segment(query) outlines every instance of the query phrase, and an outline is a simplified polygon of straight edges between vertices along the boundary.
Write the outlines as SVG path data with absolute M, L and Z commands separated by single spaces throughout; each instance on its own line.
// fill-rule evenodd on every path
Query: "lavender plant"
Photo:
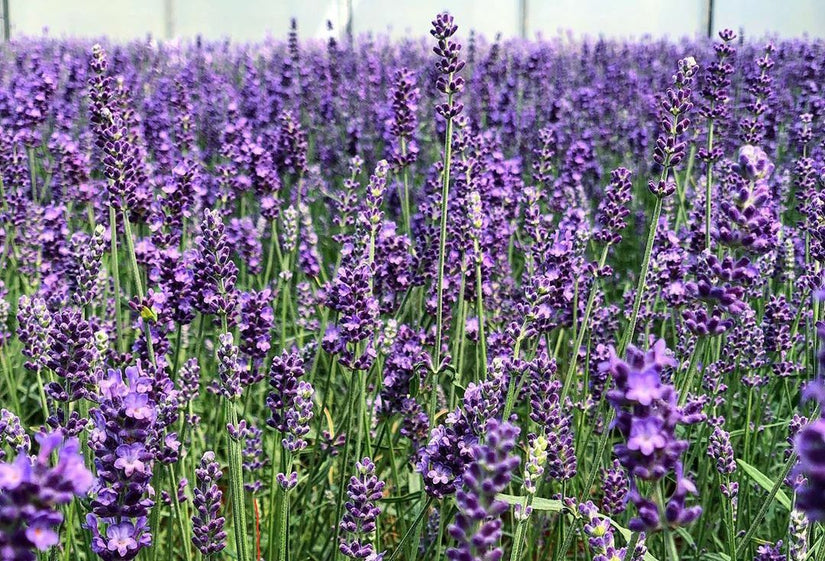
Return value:
M 20 38 L 4 45 L 0 70 L 0 559 L 275 559 L 528 559 L 624 561 L 825 559 L 822 390 L 825 176 L 825 42 L 815 38 L 762 41 L 726 29 L 711 40 L 486 40 L 444 12 L 435 17 L 429 39 L 392 40 L 378 35 L 315 42 L 302 39 L 295 21 L 287 38 L 249 45 L 203 40 L 151 44 Z

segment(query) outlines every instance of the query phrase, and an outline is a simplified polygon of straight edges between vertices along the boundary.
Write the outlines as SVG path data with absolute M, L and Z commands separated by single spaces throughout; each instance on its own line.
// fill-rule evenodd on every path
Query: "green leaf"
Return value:
M 707 552 L 702 557 L 703 560 L 716 561 L 730 561 L 729 555 L 719 552 Z
M 532 503 L 532 508 L 536 510 L 555 512 L 561 512 L 565 510 L 563 503 L 559 500 L 534 497 Z M 524 504 L 525 497 L 506 494 L 498 494 L 496 498 L 511 505 L 520 505 Z M 611 523 L 626 541 L 630 539 L 632 532 L 616 523 L 616 522 L 600 513 L 600 515 Z M 649 553 L 646 553 L 644 557 L 645 561 L 658 561 L 658 559 Z
M 533 497 L 532 508 L 536 510 L 554 512 L 560 512 L 564 510 L 562 502 L 558 500 Z M 517 496 L 506 494 L 498 494 L 496 498 L 511 505 L 523 505 L 526 497 Z
M 773 489 L 775 482 L 770 479 L 755 467 L 747 463 L 740 459 L 736 459 L 737 463 L 747 474 L 753 480 L 766 491 L 769 492 Z M 791 501 L 782 489 L 780 487 L 775 496 L 776 501 L 786 509 L 790 511 L 791 509 Z

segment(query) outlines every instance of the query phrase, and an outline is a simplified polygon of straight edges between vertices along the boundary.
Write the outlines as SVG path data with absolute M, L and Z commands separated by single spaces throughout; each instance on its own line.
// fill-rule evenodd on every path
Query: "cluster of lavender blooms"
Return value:
M 108 560 L 287 559 L 593 559 L 818 559 L 825 558 L 825 447 L 823 365 L 825 260 L 825 42 L 816 39 L 763 41 L 725 29 L 714 40 L 507 40 L 468 33 L 451 14 L 441 13 L 426 38 L 395 41 L 376 36 L 303 42 L 295 20 L 287 38 L 249 45 L 204 41 L 112 43 L 24 39 L 5 45 L 0 61 L 0 560 L 69 556 Z
M 681 455 L 688 449 L 688 441 L 677 439 L 676 428 L 690 419 L 677 405 L 678 395 L 673 386 L 662 382 L 664 368 L 676 366 L 676 362 L 668 355 L 665 341 L 659 339 L 646 353 L 633 346 L 628 347 L 626 361 L 614 355 L 601 367 L 609 371 L 616 387 L 608 393 L 607 399 L 616 410 L 615 426 L 626 442 L 615 445 L 615 452 L 620 463 L 631 474 L 629 498 L 638 509 L 638 516 L 629 522 L 632 529 L 648 531 L 659 528 L 662 522 L 659 507 L 663 507 L 666 523 L 673 526 L 686 525 L 698 518 L 702 511 L 701 506 L 685 507 L 687 495 L 697 493 L 696 485 L 685 476 Z M 657 482 L 671 472 L 675 473 L 675 490 L 665 505 L 660 505 L 641 494 L 639 481 Z
M 3 409 L 2 430 L 10 435 L 15 431 L 20 434 L 17 457 L 8 463 L 0 461 L 0 556 L 5 560 L 35 561 L 37 551 L 46 551 L 60 542 L 58 530 L 65 519 L 59 507 L 70 504 L 75 497 L 84 497 L 94 483 L 93 474 L 85 467 L 78 439 L 74 438 L 65 439 L 60 431 L 36 434 L 39 449 L 36 456 L 29 457 L 29 442 L 19 426 L 19 419 L 11 419 L 11 414 Z
M 89 437 L 89 445 L 94 452 L 98 487 L 85 523 L 93 535 L 91 549 L 106 561 L 135 559 L 141 549 L 152 545 L 152 534 L 147 520 L 154 503 L 154 490 L 151 485 L 155 456 L 149 446 L 149 440 L 158 419 L 157 404 L 152 395 L 152 381 L 137 367 L 129 367 L 123 372 L 112 369 L 99 381 L 100 393 L 99 407 L 91 412 L 95 427 Z

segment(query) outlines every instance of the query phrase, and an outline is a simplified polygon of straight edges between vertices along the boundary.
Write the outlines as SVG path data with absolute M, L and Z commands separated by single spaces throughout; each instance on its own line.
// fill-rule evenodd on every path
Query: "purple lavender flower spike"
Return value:
M 512 454 L 520 430 L 509 423 L 491 419 L 486 423 L 484 440 L 473 447 L 473 462 L 469 464 L 462 477 L 463 485 L 456 495 L 458 511 L 455 519 L 448 529 L 449 533 L 457 542 L 457 547 L 449 548 L 446 553 L 447 558 L 454 561 L 470 559 L 500 559 L 503 553 L 498 544 L 503 532 L 502 514 L 508 510 L 508 504 L 495 497 L 506 488 L 519 464 L 519 457 Z
M 305 381 L 299 381 L 296 388 L 292 407 L 286 413 L 286 435 L 282 442 L 283 447 L 291 453 L 294 454 L 306 448 L 307 443 L 304 438 L 309 432 L 309 424 L 313 416 L 313 404 L 314 390 L 311 384 Z
M 226 545 L 226 534 L 224 530 L 225 518 L 218 515 L 223 495 L 217 483 L 222 476 L 220 465 L 216 462 L 214 452 L 208 451 L 202 457 L 199 468 L 195 469 L 196 479 L 196 485 L 193 491 L 193 504 L 196 510 L 192 518 L 193 531 L 192 542 L 205 557 L 222 551 Z
M 375 465 L 370 458 L 366 457 L 356 463 L 356 475 L 351 478 L 347 486 L 347 495 L 349 499 L 345 505 L 345 512 L 340 523 L 341 535 L 339 549 L 345 556 L 355 559 L 368 559 L 372 561 L 382 561 L 384 554 L 376 552 L 373 542 L 377 519 L 382 510 L 375 504 L 382 496 L 384 484 L 375 473 Z
M 624 443 L 617 444 L 614 450 L 621 464 L 632 475 L 629 498 L 636 505 L 638 515 L 629 523 L 632 530 L 652 530 L 661 526 L 660 506 L 669 525 L 678 526 L 689 524 L 701 514 L 701 506 L 685 507 L 686 495 L 697 493 L 695 486 L 683 473 L 681 458 L 689 443 L 676 437 L 676 427 L 687 422 L 677 404 L 678 396 L 673 386 L 661 382 L 663 367 L 676 365 L 674 360 L 668 356 L 664 341 L 660 340 L 646 354 L 631 345 L 627 350 L 627 363 L 612 354 L 610 360 L 601 366 L 612 374 L 616 387 L 608 393 L 608 400 L 617 412 L 613 425 L 624 438 Z M 636 480 L 658 481 L 671 472 L 676 476 L 676 489 L 665 505 L 658 505 L 640 494 Z
M 84 465 L 79 442 L 76 438 L 65 439 L 61 431 L 49 433 L 40 433 L 35 436 L 40 447 L 37 456 L 29 457 L 27 449 L 22 449 L 11 463 L 0 462 L 0 555 L 5 559 L 25 561 L 35 561 L 37 551 L 45 551 L 59 543 L 59 528 L 64 518 L 59 508 L 70 503 L 74 497 L 84 497 L 94 482 L 94 476 Z M 0 424 L 9 417 L 4 409 Z M 56 453 L 56 463 L 52 462 L 52 453 Z
M 202 235 L 197 239 L 198 253 L 193 267 L 194 275 L 194 289 L 198 296 L 195 302 L 196 308 L 204 314 L 226 315 L 230 325 L 234 319 L 237 302 L 235 287 L 238 271 L 237 267 L 231 259 L 231 250 L 220 215 L 216 211 L 208 210 L 204 213 L 204 219 L 201 225 Z
M 150 484 L 155 459 L 148 446 L 158 416 L 157 407 L 151 395 L 153 383 L 138 367 L 129 367 L 125 371 L 111 370 L 98 381 L 100 392 L 99 407 L 91 411 L 95 426 L 89 438 L 89 445 L 93 452 L 99 484 L 96 495 L 91 503 L 92 511 L 86 518 L 86 527 L 92 531 L 92 550 L 105 561 L 123 561 L 135 558 L 142 549 L 152 544 L 152 535 L 146 519 L 154 503 L 152 499 L 154 492 Z

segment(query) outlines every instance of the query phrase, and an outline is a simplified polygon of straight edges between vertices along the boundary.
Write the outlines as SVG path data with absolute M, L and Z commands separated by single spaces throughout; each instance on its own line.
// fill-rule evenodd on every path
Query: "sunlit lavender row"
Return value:
M 0 371 L 0 560 L 290 560 L 825 561 L 825 372 L 825 94 L 825 41 L 760 41 L 726 29 L 713 40 L 623 42 L 481 38 L 443 12 L 422 39 L 302 40 L 295 21 L 287 40 L 244 45 L 223 42 L 99 44 L 77 40 L 25 39 L 6 44 L 0 55 Z

